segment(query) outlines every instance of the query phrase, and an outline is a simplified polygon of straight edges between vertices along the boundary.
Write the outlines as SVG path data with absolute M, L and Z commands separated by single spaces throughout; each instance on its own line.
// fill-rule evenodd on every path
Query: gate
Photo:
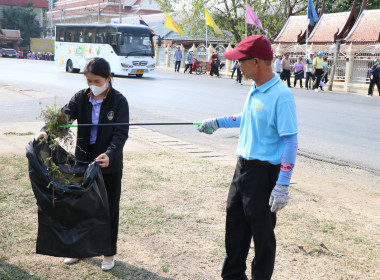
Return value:
M 380 44 L 376 44 L 378 45 L 371 45 L 367 46 L 356 53 L 354 57 L 353 73 L 352 78 L 352 82 L 355 83 L 369 83 L 370 77 L 370 70 L 371 68 L 374 64 L 374 60 L 378 57 L 380 57 Z

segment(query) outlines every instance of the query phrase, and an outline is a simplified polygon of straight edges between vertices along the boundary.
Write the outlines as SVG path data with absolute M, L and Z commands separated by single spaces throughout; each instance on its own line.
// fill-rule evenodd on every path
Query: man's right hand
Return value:
M 34 138 L 35 142 L 39 141 L 39 139 L 44 139 L 46 143 L 48 137 L 47 133 L 43 131 L 41 131 L 35 138 L 35 140 Z
M 213 132 L 219 128 L 219 126 L 216 118 L 212 118 L 214 119 L 209 119 L 203 120 L 201 125 L 198 127 L 198 131 L 208 134 L 212 134 Z

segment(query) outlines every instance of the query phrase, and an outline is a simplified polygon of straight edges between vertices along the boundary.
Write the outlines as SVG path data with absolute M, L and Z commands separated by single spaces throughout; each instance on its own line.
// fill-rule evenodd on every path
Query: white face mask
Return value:
M 103 86 L 99 86 L 91 85 L 89 86 L 91 90 L 95 97 L 96 96 L 97 96 L 104 92 L 108 87 L 108 83 L 106 81 Z

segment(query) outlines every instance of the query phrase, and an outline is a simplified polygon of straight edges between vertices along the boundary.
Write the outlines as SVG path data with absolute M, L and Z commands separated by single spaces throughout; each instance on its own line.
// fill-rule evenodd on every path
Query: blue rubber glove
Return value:
M 288 186 L 276 184 L 271 193 L 269 202 L 269 206 L 271 206 L 271 212 L 276 212 L 280 210 L 285 207 L 288 203 L 289 199 L 289 195 Z

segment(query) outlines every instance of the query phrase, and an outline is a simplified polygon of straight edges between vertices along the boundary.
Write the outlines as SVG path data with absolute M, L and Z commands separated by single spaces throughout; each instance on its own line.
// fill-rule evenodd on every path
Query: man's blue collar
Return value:
M 255 86 L 255 82 L 252 83 L 253 90 L 256 90 L 261 92 L 264 93 L 270 88 L 280 81 L 280 80 L 279 76 L 275 73 L 273 71 L 274 76 L 273 78 L 264 84 L 259 87 L 256 88 Z

